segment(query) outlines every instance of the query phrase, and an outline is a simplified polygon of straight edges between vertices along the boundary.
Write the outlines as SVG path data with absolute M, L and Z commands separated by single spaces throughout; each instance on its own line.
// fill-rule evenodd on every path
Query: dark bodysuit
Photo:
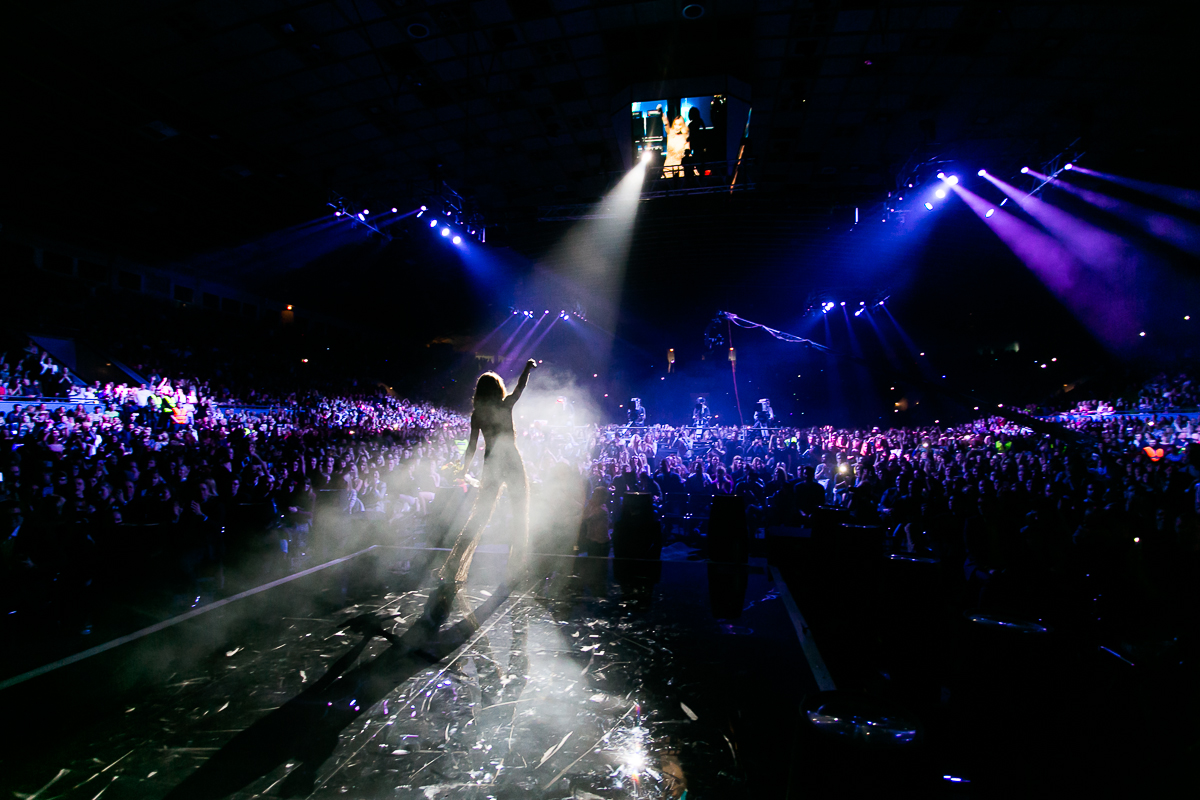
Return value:
M 484 437 L 484 463 L 478 496 L 470 516 L 456 540 L 440 575 L 461 584 L 467 579 L 473 554 L 484 528 L 490 519 L 501 488 L 507 484 L 512 504 L 513 528 L 508 570 L 511 578 L 523 567 L 528 539 L 528 481 L 520 453 L 516 447 L 513 408 L 523 391 L 528 379 L 528 368 L 522 375 L 515 390 L 498 402 L 481 404 L 473 411 L 471 419 L 471 438 L 467 451 L 473 456 L 479 433 Z

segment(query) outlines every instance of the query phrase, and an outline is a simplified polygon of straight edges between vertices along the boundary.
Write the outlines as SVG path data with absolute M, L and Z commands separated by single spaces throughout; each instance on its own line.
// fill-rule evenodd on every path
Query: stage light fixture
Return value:
M 1004 206 L 1007 202 L 1009 198 L 1006 197 L 1001 201 L 1000 206 Z
M 978 176 L 983 177 L 987 175 L 987 171 L 984 169 L 980 169 L 977 173 Z
M 1027 174 L 1029 171 L 1029 167 L 1025 166 L 1023 166 L 1020 170 L 1021 175 L 1022 174 Z
M 945 198 L 946 194 L 945 190 L 939 189 L 935 191 L 935 197 L 941 199 Z
M 397 209 L 396 207 L 392 207 L 391 210 L 392 213 L 397 213 Z
M 1066 170 L 1071 170 L 1073 169 L 1073 165 L 1072 163 L 1068 163 L 1064 165 L 1063 169 Z
M 865 309 L 861 308 L 857 310 L 856 310 L 854 314 L 855 318 L 861 315 Z
M 430 223 L 429 223 L 431 228 L 436 228 L 438 224 L 437 220 L 433 219 L 431 219 Z
M 1190 321 L 1190 315 L 1185 315 L 1184 318 L 1185 321 Z
M 952 175 L 947 178 L 947 183 L 952 186 L 958 184 L 959 180 L 957 176 Z
M 943 172 L 938 172 L 936 176 L 939 179 L 945 179 L 946 177 L 945 173 Z
M 456 235 L 455 235 L 452 240 L 453 244 L 457 245 L 461 243 L 462 240 L 460 236 Z
M 423 215 L 424 211 L 419 211 L 416 215 L 417 218 L 419 218 Z
M 933 206 L 931 202 L 926 202 L 925 204 L 924 202 L 924 207 L 928 210 L 933 210 Z
M 427 210 L 427 206 L 425 205 L 421 205 L 419 210 L 423 212 Z
M 369 215 L 369 209 L 363 209 L 362 214 L 367 215 Z
M 335 217 L 339 217 L 341 216 L 343 212 L 339 210 L 334 212 Z
M 357 216 L 359 220 L 365 221 L 365 216 L 363 213 L 359 213 Z
M 860 301 L 860 306 L 866 306 L 865 301 Z
M 1145 337 L 1146 335 L 1146 333 L 1144 331 L 1139 333 L 1139 337 Z
M 991 208 L 986 212 L 985 213 L 985 218 L 989 218 L 993 216 L 995 212 L 995 208 Z
M 441 229 L 441 235 L 444 237 L 448 237 L 450 233 L 450 229 L 447 227 L 445 227 Z
M 843 307 L 847 304 L 845 303 L 847 302 L 843 301 L 839 304 Z

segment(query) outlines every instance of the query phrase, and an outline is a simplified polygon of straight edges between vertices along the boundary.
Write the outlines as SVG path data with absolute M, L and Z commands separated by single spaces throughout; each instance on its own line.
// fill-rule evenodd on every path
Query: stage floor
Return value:
M 375 547 L 371 553 L 306 577 L 286 594 L 281 586 L 256 596 L 252 621 L 227 613 L 193 617 L 186 625 L 206 624 L 211 645 L 106 707 L 83 718 L 69 697 L 49 700 L 47 713 L 65 714 L 55 737 L 3 758 L 4 783 L 20 797 L 53 798 L 328 796 L 411 798 L 677 798 L 782 796 L 800 699 L 815 686 L 783 600 L 764 563 L 737 566 L 688 561 L 646 562 L 545 557 L 536 587 L 503 598 L 495 594 L 506 555 L 480 552 L 468 584 L 436 642 L 418 643 L 406 633 L 423 609 L 428 593 L 414 577 L 428 574 L 430 551 Z M 367 637 L 340 626 L 364 614 L 380 617 L 393 638 Z M 3 692 L 37 691 L 44 677 Z M 364 586 L 359 558 L 375 559 Z M 142 641 L 139 653 L 153 652 L 153 641 Z

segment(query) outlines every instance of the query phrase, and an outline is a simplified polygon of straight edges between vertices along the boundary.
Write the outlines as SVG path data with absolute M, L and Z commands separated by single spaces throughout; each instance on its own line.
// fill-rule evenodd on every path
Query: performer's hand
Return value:
M 534 369 L 538 366 L 536 360 L 531 358 L 527 362 L 526 366 L 526 370 L 530 370 Z

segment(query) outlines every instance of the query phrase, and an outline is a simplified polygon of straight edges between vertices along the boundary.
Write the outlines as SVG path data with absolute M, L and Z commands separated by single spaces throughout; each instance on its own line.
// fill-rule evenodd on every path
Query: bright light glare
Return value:
M 423 212 L 427 210 L 427 206 L 425 205 L 421 205 L 419 210 Z
M 342 211 L 338 210 L 339 211 L 335 211 L 335 217 L 339 217 L 342 215 Z
M 445 237 L 449 236 L 450 230 L 449 232 L 449 228 L 442 228 L 441 233 L 442 236 Z
M 435 219 L 431 219 L 429 224 L 431 228 L 436 228 L 438 224 L 437 220 Z
M 987 172 L 985 169 L 980 169 L 977 173 L 977 175 L 981 177 L 986 176 Z
M 931 202 L 927 202 L 923 204 L 927 210 L 933 210 L 933 206 Z
M 944 179 L 947 177 L 946 176 L 944 172 L 940 172 L 935 176 L 939 179 Z
M 1068 163 L 1064 165 L 1064 170 L 1069 170 L 1073 169 L 1073 165 L 1072 163 Z
M 957 176 L 952 175 L 947 178 L 947 183 L 953 186 L 958 184 L 959 180 Z
M 397 208 L 396 207 L 392 207 L 391 210 L 392 213 L 396 213 L 397 212 Z
M 357 215 L 359 219 L 365 221 L 365 217 L 364 213 L 361 213 Z
M 986 212 L 985 213 L 985 218 L 989 218 L 993 216 L 995 212 L 995 208 L 991 208 Z
M 935 192 L 935 196 L 940 199 L 945 198 L 946 194 L 945 190 L 939 189 Z
M 454 236 L 452 240 L 453 244 L 457 245 L 461 243 L 461 241 L 462 241 L 460 236 L 456 235 L 457 236 Z
M 1021 174 L 1027 174 L 1029 171 L 1029 167 L 1025 166 L 1020 169 Z

